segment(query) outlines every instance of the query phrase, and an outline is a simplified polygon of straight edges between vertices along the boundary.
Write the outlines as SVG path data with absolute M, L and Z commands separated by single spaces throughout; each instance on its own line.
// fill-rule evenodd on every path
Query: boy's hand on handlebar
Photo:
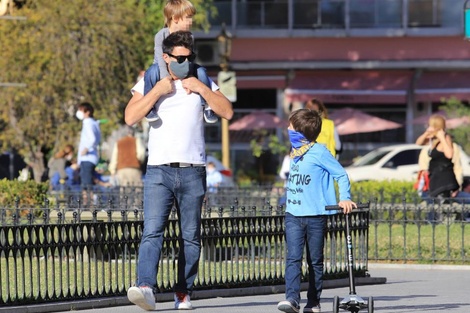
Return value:
M 357 208 L 357 207 L 356 203 L 350 200 L 343 200 L 339 202 L 338 205 L 339 206 L 343 209 L 343 213 L 346 214 L 351 213 L 353 208 Z

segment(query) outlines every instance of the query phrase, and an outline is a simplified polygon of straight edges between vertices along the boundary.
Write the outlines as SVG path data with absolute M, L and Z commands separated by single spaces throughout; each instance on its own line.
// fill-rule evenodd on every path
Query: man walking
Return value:
M 99 161 L 98 148 L 101 138 L 101 134 L 99 124 L 94 118 L 94 107 L 89 103 L 85 102 L 80 104 L 76 113 L 77 118 L 82 121 L 82 127 L 77 159 L 78 166 L 80 167 L 80 177 L 81 185 L 84 190 L 92 188 L 95 168 Z
M 155 310 L 155 302 L 156 280 L 165 227 L 173 205 L 176 205 L 180 232 L 180 246 L 178 260 L 178 270 L 174 296 L 176 309 L 192 309 L 190 298 L 197 272 L 201 246 L 200 242 L 201 224 L 201 210 L 206 190 L 206 162 L 202 102 L 201 96 L 218 116 L 230 120 L 234 114 L 230 101 L 218 90 L 218 86 L 211 82 L 212 89 L 193 76 L 194 68 L 193 41 L 191 33 L 186 31 L 178 31 L 169 35 L 163 42 L 163 58 L 167 65 L 171 77 L 166 77 L 156 82 L 150 91 L 144 94 L 144 89 L 148 88 L 142 79 L 132 88 L 133 96 L 125 109 L 125 122 L 130 126 L 143 119 L 154 105 L 158 108 L 160 119 L 150 124 L 148 148 L 149 153 L 144 188 L 144 227 L 139 251 L 137 287 L 128 288 L 128 297 L 131 302 L 146 310 Z

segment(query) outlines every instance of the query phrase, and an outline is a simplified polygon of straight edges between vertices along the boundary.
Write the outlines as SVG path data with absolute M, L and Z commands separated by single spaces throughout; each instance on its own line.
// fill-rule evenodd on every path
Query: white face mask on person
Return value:
M 192 63 L 187 60 L 183 61 L 185 62 L 179 63 L 175 61 L 172 61 L 169 63 L 169 67 L 174 76 L 175 76 L 179 79 L 183 79 L 187 77 L 188 77 L 191 72 L 192 67 Z
M 79 109 L 76 113 L 76 115 L 75 115 L 77 119 L 82 120 L 84 119 L 84 112 L 80 110 Z

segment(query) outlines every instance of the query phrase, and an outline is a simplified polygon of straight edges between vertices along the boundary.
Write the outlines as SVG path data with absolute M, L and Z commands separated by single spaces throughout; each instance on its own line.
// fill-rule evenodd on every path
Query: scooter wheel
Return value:
M 340 300 L 338 296 L 334 296 L 333 301 L 333 313 L 338 313 L 339 311 Z
M 368 313 L 373 313 L 374 311 L 374 302 L 373 297 L 369 297 L 368 300 Z

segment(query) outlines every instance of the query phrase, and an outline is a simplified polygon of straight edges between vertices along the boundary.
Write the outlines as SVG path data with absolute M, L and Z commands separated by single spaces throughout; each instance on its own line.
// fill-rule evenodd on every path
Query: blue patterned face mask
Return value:
M 299 132 L 292 130 L 288 129 L 288 133 L 292 148 L 290 154 L 291 159 L 293 159 L 294 163 L 295 163 L 302 158 L 301 157 L 316 143 L 314 142 L 310 142 L 306 139 L 304 135 Z

